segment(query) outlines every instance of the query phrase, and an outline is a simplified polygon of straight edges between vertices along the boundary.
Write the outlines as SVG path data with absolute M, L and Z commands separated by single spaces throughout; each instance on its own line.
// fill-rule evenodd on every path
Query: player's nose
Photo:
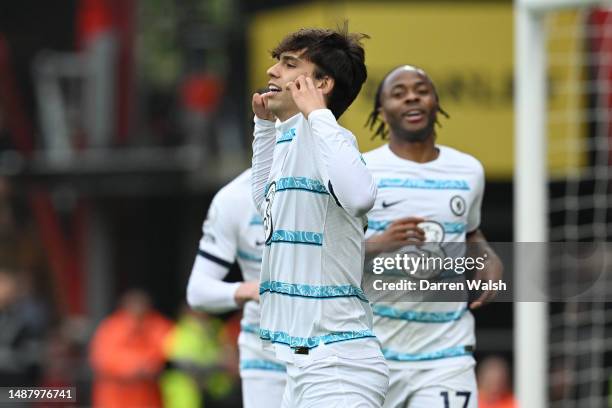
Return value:
M 278 71 L 278 67 L 279 63 L 277 63 L 270 67 L 266 72 L 269 77 L 278 78 L 279 76 Z
M 409 103 L 421 100 L 420 99 L 420 95 L 416 92 L 412 91 L 408 91 L 407 93 L 406 91 L 405 102 L 408 103 Z

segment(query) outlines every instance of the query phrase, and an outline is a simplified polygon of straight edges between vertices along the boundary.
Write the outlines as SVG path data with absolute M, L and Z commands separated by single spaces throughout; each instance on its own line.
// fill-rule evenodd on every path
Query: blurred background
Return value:
M 389 69 L 404 63 L 423 67 L 436 82 L 442 105 L 452 118 L 443 120 L 437 141 L 475 155 L 484 165 L 487 177 L 481 228 L 490 241 L 513 241 L 513 4 L 511 0 L 401 1 L 165 0 L 64 0 L 60 2 L 24 0 L 0 2 L 0 309 L 3 316 L 0 325 L 0 385 L 71 385 L 77 387 L 80 405 L 90 404 L 93 367 L 108 360 L 128 361 L 94 349 L 101 320 L 110 316 L 118 327 L 149 324 L 170 336 L 164 344 L 135 343 L 134 350 L 152 349 L 141 358 L 155 362 L 142 377 L 171 376 L 161 387 L 173 386 L 172 370 L 182 371 L 176 356 L 197 362 L 198 369 L 184 371 L 196 376 L 207 406 L 240 406 L 235 342 L 239 331 L 239 313 L 210 317 L 185 310 L 185 290 L 207 208 L 216 190 L 250 165 L 252 129 L 251 93 L 267 82 L 265 71 L 272 62 L 269 52 L 286 33 L 308 26 L 335 27 L 348 18 L 350 30 L 370 34 L 365 44 L 369 77 L 360 96 L 340 121 L 357 135 L 362 152 L 380 145 L 363 126 L 372 107 L 376 86 Z M 513 347 L 513 308 L 511 303 L 494 303 L 475 312 L 478 338 L 477 360 L 491 362 L 482 368 L 498 373 L 498 383 L 488 383 L 494 393 L 511 387 Z M 552 150 L 547 161 L 552 172 L 565 177 L 571 169 L 593 162 L 584 142 L 595 135 L 592 120 L 578 123 L 548 122 L 549 138 L 573 149 Z M 590 104 L 594 96 L 578 85 L 573 95 L 554 85 L 586 78 L 590 71 L 561 64 L 549 67 L 549 105 L 561 112 L 574 112 Z M 578 32 L 594 14 L 565 13 L 551 23 L 563 33 Z M 588 42 L 584 37 L 564 35 L 553 45 L 556 55 L 581 55 Z M 172 340 L 182 329 L 199 334 L 200 345 Z M 180 349 L 186 344 L 201 354 L 184 356 Z M 553 224 L 562 225 L 568 218 L 550 215 Z M 561 368 L 562 397 L 568 392 Z M 241 279 L 237 269 L 227 279 Z M 606 26 L 607 13 L 597 15 Z M 203 403 L 194 396 L 193 405 Z

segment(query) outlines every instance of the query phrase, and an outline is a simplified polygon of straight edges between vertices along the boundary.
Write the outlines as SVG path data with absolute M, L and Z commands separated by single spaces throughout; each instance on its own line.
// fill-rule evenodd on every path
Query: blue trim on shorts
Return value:
M 383 348 L 382 351 L 384 356 L 387 360 L 407 362 L 424 361 L 434 360 L 438 359 L 471 355 L 472 355 L 471 347 L 459 346 L 433 352 L 423 353 L 400 353 L 389 349 Z
M 244 360 L 240 361 L 240 370 L 259 370 L 281 372 L 286 372 L 286 367 L 281 364 L 267 360 L 255 359 L 250 359 L 248 360 Z
M 339 342 L 367 338 L 373 338 L 375 337 L 374 333 L 370 330 L 335 332 L 320 336 L 308 337 L 309 338 L 292 336 L 285 332 L 276 332 L 265 329 L 260 329 L 260 339 L 275 343 L 284 344 L 292 348 L 303 347 L 311 349 L 317 347 L 320 343 L 327 344 L 335 343 Z
M 326 299 L 342 297 L 356 297 L 365 302 L 369 302 L 362 289 L 351 285 L 319 285 L 293 284 L 277 281 L 265 281 L 260 283 L 260 288 L 259 293 L 262 295 L 267 292 L 284 295 L 320 299 Z

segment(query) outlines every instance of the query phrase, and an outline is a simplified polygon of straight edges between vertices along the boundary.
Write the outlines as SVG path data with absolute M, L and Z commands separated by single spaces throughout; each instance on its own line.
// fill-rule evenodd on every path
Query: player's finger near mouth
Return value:
M 274 92 L 272 91 L 270 91 L 269 88 L 265 87 L 267 88 L 261 88 L 255 91 L 254 98 L 257 96 L 259 100 L 263 102 L 265 100 Z

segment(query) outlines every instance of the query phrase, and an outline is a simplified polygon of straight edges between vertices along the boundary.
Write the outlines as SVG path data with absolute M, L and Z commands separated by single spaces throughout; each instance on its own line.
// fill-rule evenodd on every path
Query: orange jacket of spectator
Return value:
M 517 408 L 517 403 L 512 395 L 509 394 L 505 396 L 494 401 L 489 400 L 483 396 L 479 396 L 479 400 L 478 405 L 479 408 Z
M 107 408 L 132 408 L 145 407 L 150 408 L 161 407 L 161 399 L 157 378 L 165 364 L 163 345 L 164 338 L 171 328 L 173 324 L 157 312 L 149 311 L 139 320 L 127 312 L 119 310 L 103 321 L 98 328 L 91 343 L 91 363 L 94 374 L 93 394 L 92 398 L 94 407 Z

